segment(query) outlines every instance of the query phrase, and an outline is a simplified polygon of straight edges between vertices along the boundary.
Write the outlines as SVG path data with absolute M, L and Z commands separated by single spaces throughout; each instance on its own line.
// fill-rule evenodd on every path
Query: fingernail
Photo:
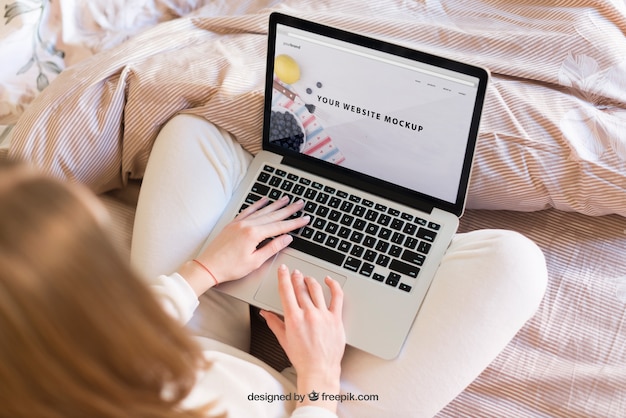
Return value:
M 287 270 L 287 266 L 285 264 L 281 264 L 279 267 L 280 270 Z
M 288 245 L 293 241 L 293 237 L 291 235 L 287 234 L 286 234 L 283 239 L 283 241 L 284 245 Z

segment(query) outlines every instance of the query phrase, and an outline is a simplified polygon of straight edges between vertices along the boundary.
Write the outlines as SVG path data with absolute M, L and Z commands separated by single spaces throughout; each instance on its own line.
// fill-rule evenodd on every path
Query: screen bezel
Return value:
M 429 213 L 436 207 L 459 216 L 463 215 L 475 152 L 481 117 L 490 73 L 486 69 L 376 39 L 280 13 L 274 12 L 270 16 L 267 51 L 263 135 L 263 149 L 282 155 L 284 163 L 351 186 Z M 470 126 L 464 160 L 455 202 L 449 202 L 340 166 L 269 143 L 269 133 L 273 84 L 275 45 L 278 24 L 336 39 L 397 56 L 414 60 L 445 69 L 469 75 L 479 80 L 474 108 Z

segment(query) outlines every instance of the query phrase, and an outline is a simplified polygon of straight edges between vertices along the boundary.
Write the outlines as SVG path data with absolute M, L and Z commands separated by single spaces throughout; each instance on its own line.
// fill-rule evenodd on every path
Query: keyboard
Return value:
M 277 167 L 267 164 L 261 169 L 240 210 L 244 209 L 265 195 L 273 202 L 286 194 L 292 202 L 301 198 L 305 203 L 303 209 L 292 216 L 310 215 L 311 219 L 308 225 L 290 233 L 294 237 L 291 247 L 356 273 L 365 278 L 383 283 L 404 292 L 411 291 L 441 226 L 434 222 L 412 215 L 390 205 L 378 203 L 326 184 L 286 171 L 284 167 Z

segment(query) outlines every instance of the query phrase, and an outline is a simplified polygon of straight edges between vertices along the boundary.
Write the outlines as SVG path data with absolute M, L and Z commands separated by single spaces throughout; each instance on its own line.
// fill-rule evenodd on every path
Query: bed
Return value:
M 293 0 L 187 1 L 173 0 L 89 2 L 30 0 L 2 0 L 6 16 L 0 29 L 2 63 L 0 86 L 0 157 L 19 157 L 62 179 L 83 182 L 100 195 L 114 217 L 114 233 L 122 251 L 128 252 L 137 194 L 151 145 L 162 124 L 178 112 L 201 115 L 230 131 L 245 148 L 255 154 L 260 148 L 266 22 L 269 11 L 277 10 L 490 68 L 492 73 L 466 210 L 459 229 L 501 228 L 519 231 L 535 241 L 545 252 L 549 271 L 549 287 L 539 310 L 483 374 L 437 416 L 444 417 L 626 417 L 626 3 L 620 0 L 524 1 L 315 1 Z

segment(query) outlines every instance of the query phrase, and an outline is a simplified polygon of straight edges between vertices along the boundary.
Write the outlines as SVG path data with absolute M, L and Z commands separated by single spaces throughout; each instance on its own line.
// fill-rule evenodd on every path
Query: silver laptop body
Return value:
M 304 212 L 313 218 L 309 225 L 293 233 L 294 243 L 242 280 L 220 284 L 216 289 L 263 309 L 283 314 L 277 288 L 277 270 L 281 262 L 321 281 L 327 274 L 341 283 L 345 294 L 344 319 L 348 344 L 385 359 L 392 359 L 398 355 L 454 234 L 464 209 L 481 114 L 489 75 L 485 69 L 274 12 L 269 25 L 263 136 L 263 151 L 256 155 L 245 178 L 236 191 L 209 238 L 208 243 L 243 208 L 265 195 L 274 200 L 285 194 L 306 201 Z

